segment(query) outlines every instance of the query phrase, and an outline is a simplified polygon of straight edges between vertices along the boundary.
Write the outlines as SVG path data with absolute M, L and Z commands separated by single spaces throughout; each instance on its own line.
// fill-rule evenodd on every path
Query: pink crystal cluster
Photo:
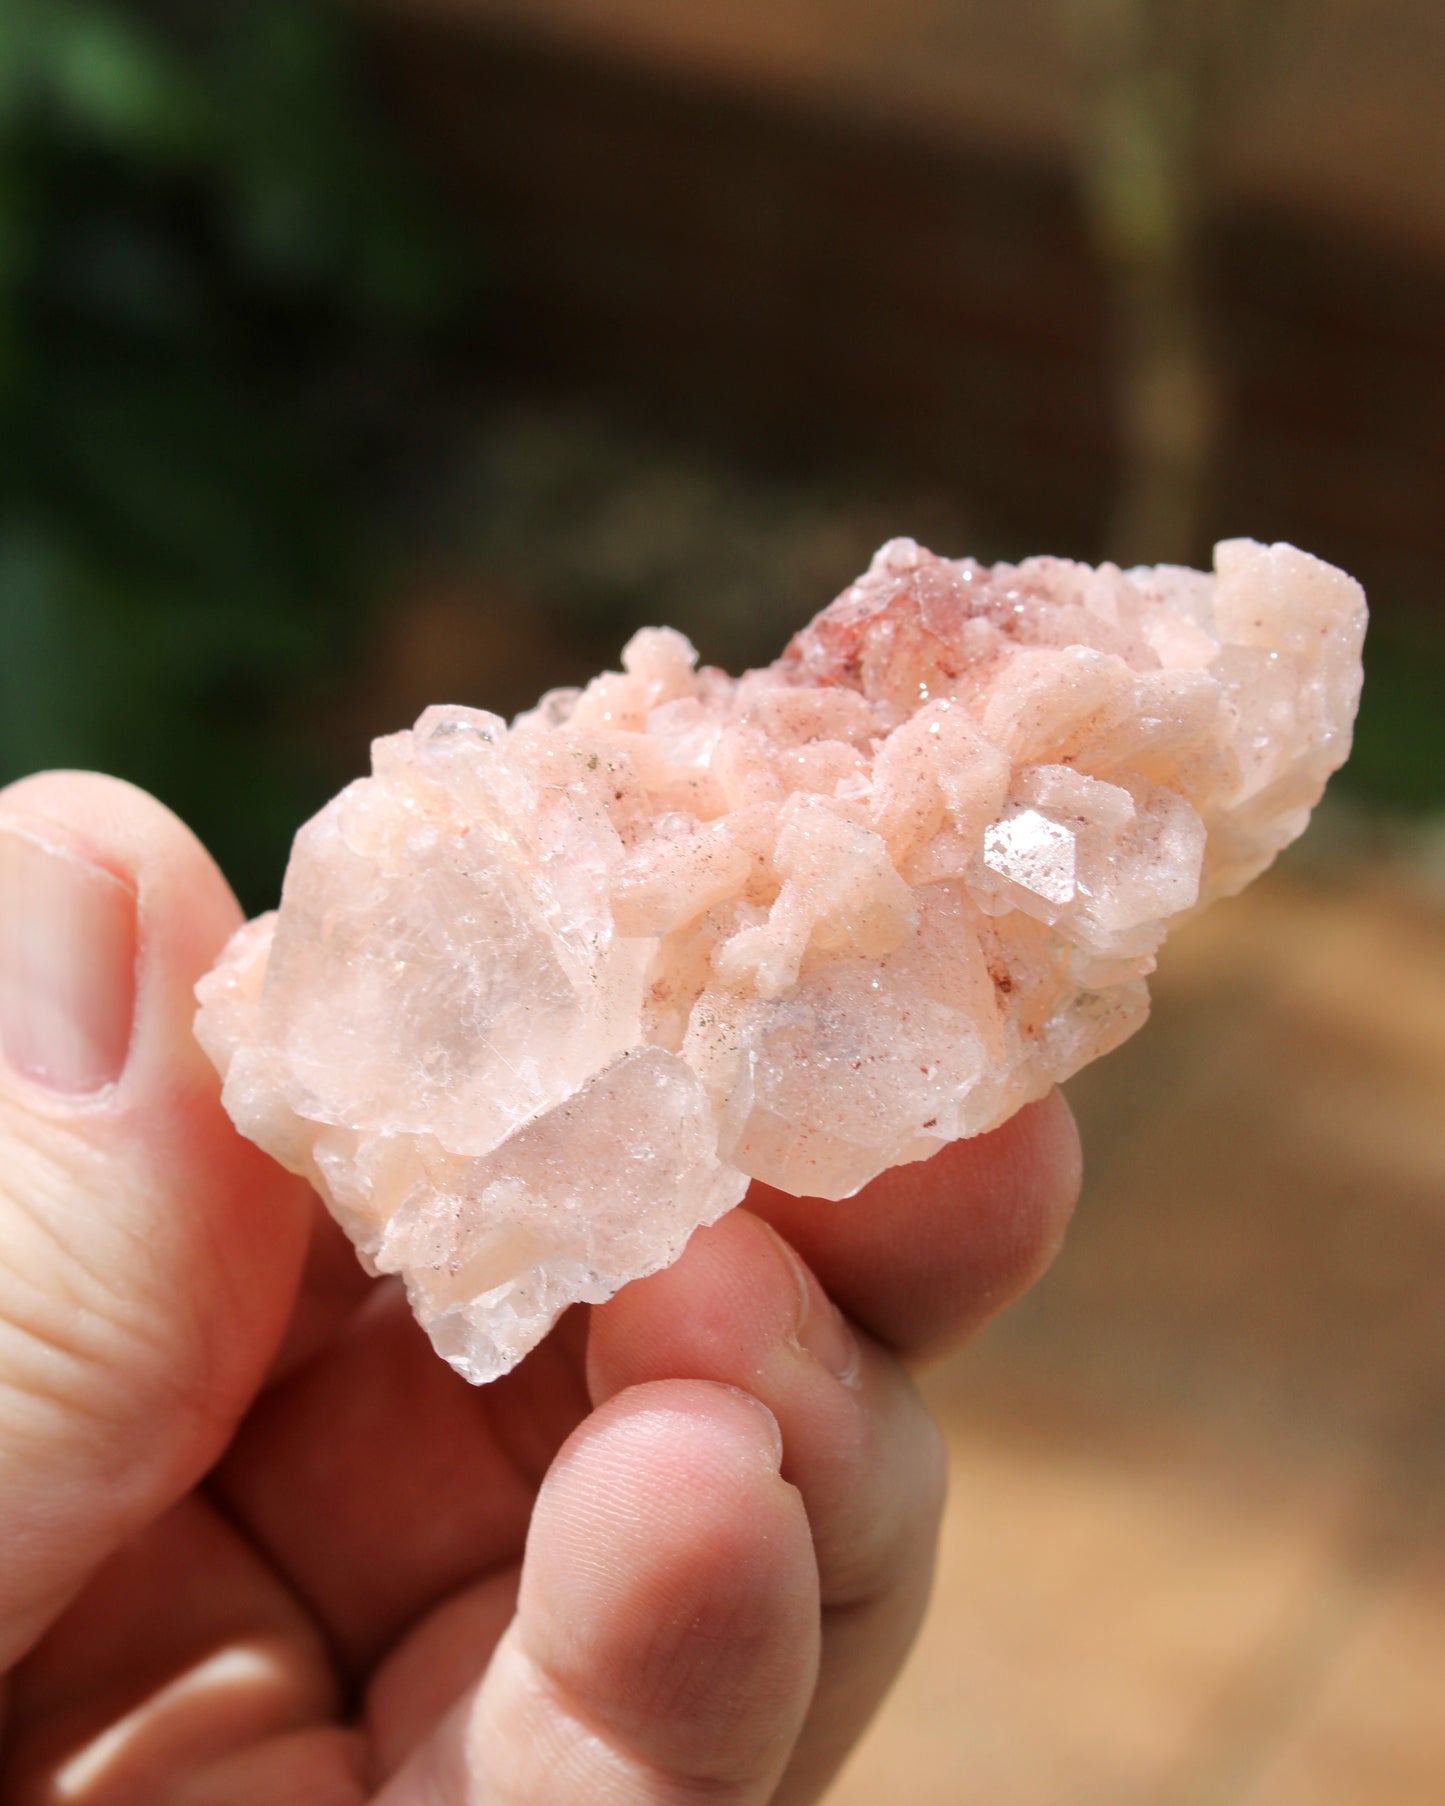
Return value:
M 298 834 L 279 911 L 244 927 L 202 987 L 198 1034 L 225 1078 L 224 1099 L 239 1128 L 317 1187 L 374 1271 L 400 1273 L 439 1353 L 475 1382 L 504 1373 L 576 1301 L 597 1301 L 678 1257 L 690 1233 L 738 1203 L 752 1177 L 795 1193 L 840 1199 L 887 1168 L 989 1128 L 1136 1030 L 1147 1011 L 1146 979 L 1169 921 L 1249 882 L 1303 827 L 1329 773 L 1346 758 L 1359 690 L 1364 597 L 1350 577 L 1287 545 L 1220 544 L 1214 571 L 1095 569 L 1051 557 L 986 568 L 897 540 L 768 667 L 737 679 L 703 668 L 677 632 L 646 629 L 585 691 L 555 691 L 513 724 L 466 706 L 437 707 L 374 746 L 374 774 L 346 789 Z

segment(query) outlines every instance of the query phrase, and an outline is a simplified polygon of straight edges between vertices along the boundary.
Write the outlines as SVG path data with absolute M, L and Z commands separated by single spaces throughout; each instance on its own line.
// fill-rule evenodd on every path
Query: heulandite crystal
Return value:
M 349 786 L 298 833 L 279 911 L 246 925 L 200 988 L 199 1036 L 224 1076 L 224 1102 L 241 1130 L 316 1186 L 374 1271 L 399 1273 L 439 1353 L 475 1382 L 506 1372 L 575 1301 L 597 1301 L 678 1257 L 690 1233 L 740 1201 L 751 1178 L 820 1199 L 848 1196 L 880 1171 L 987 1129 L 1135 1031 L 1147 1012 L 1146 980 L 1169 922 L 1243 886 L 1295 837 L 1348 748 L 1359 689 L 1365 599 L 1351 578 L 1293 547 L 1232 540 L 1216 548 L 1215 573 L 1085 566 L 1049 557 L 987 568 L 897 540 L 768 667 L 737 679 L 703 668 L 680 634 L 647 629 L 584 691 L 553 692 L 513 724 L 465 706 L 429 708 L 413 729 L 375 742 L 372 775 Z

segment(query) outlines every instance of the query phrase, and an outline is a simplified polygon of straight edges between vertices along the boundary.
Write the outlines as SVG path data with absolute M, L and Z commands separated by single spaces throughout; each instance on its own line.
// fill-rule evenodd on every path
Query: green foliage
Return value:
M 469 280 L 432 205 L 368 105 L 353 44 L 338 14 L 305 0 L 138 6 L 7 0 L 0 8 L 0 781 L 49 763 L 100 765 L 156 790 L 207 837 L 251 904 L 273 889 L 289 831 L 329 778 L 294 726 L 300 698 L 315 702 L 352 644 L 379 548 L 369 523 L 398 405 Z
M 1365 683 L 1351 757 L 1340 775 L 1343 786 L 1365 800 L 1399 811 L 1430 813 L 1445 809 L 1445 647 L 1438 636 L 1378 618 L 1371 624 L 1365 647 Z

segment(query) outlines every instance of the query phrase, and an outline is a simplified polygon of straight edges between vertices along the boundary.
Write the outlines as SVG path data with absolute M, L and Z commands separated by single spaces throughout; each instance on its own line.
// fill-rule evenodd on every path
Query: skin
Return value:
M 149 796 L 96 775 L 46 774 L 0 792 L 0 821 L 110 871 L 136 889 L 135 1015 L 121 1077 L 91 1093 L 60 1092 L 0 1065 L 0 1668 L 6 1675 L 0 1806 L 252 1806 L 763 1806 L 817 1801 L 899 1669 L 926 1604 L 945 1475 L 941 1443 L 909 1377 L 910 1364 L 951 1350 L 1039 1275 L 1056 1250 L 1079 1188 L 1078 1140 L 1057 1095 L 1029 1108 L 996 1132 L 883 1176 L 852 1201 L 825 1205 L 754 1188 L 744 1208 L 695 1237 L 677 1265 L 564 1322 L 516 1372 L 489 1388 L 471 1389 L 434 1357 L 391 1284 L 369 1282 L 312 1194 L 234 1133 L 190 1030 L 193 986 L 241 918 L 223 879 L 189 831 Z

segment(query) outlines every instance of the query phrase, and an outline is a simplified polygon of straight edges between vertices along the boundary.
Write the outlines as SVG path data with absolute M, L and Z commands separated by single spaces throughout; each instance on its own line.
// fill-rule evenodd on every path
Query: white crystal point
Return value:
M 241 1130 L 316 1186 L 373 1271 L 399 1273 L 439 1353 L 474 1382 L 512 1367 L 572 1302 L 597 1302 L 677 1257 L 691 1232 L 737 1204 L 751 1178 L 823 1199 L 849 1196 L 882 1170 L 991 1127 L 1135 1030 L 1148 1012 L 1146 980 L 1169 922 L 1250 880 L 1298 833 L 1348 748 L 1361 680 L 1364 595 L 1345 574 L 1287 545 L 1221 544 L 1212 576 L 1170 567 L 1123 572 L 1048 558 L 986 568 L 897 540 L 767 668 L 734 679 L 707 669 L 671 630 L 643 630 L 610 672 L 579 692 L 554 692 L 511 725 L 468 707 L 429 708 L 413 729 L 375 742 L 372 775 L 349 786 L 298 833 L 278 912 L 246 925 L 199 988 L 198 1036 L 224 1077 L 224 1102 Z

